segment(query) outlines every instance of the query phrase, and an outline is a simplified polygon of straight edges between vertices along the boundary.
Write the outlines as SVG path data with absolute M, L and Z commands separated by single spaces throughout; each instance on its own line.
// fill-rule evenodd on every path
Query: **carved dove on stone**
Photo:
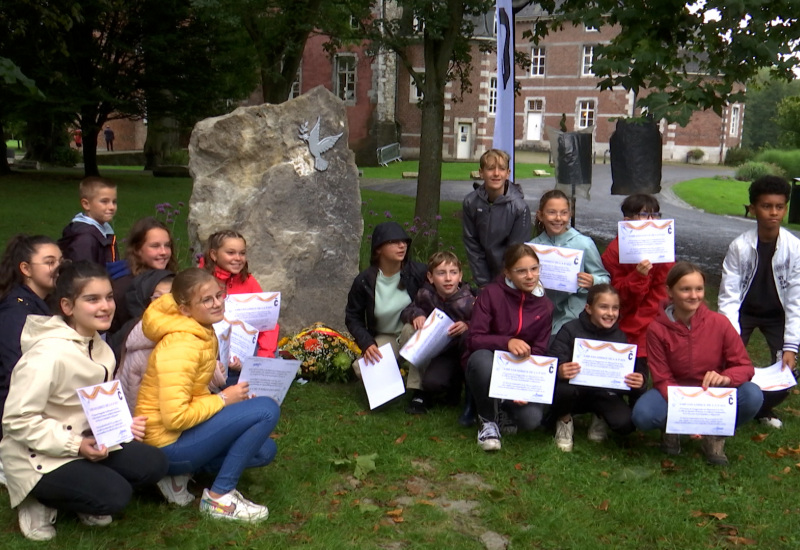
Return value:
M 299 137 L 303 140 L 308 143 L 308 147 L 315 160 L 315 169 L 319 171 L 325 171 L 328 166 L 328 162 L 320 156 L 333 147 L 344 132 L 337 135 L 329 136 L 321 140 L 319 139 L 320 127 L 320 116 L 317 121 L 309 134 L 308 129 L 308 121 L 304 122 L 300 127 L 300 132 Z

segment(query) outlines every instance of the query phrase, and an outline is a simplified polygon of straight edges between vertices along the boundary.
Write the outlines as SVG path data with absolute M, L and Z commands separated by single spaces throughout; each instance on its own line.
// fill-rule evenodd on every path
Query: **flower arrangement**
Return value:
M 352 378 L 353 374 L 351 366 L 354 360 L 361 355 L 361 351 L 355 343 L 348 337 L 320 323 L 315 323 L 291 337 L 285 337 L 277 343 L 281 357 L 302 361 L 300 372 L 301 376 L 310 380 L 329 382 L 345 382 Z

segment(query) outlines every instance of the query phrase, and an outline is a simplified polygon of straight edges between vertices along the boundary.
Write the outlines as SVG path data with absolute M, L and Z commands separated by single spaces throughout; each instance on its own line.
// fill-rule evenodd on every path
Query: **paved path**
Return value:
M 738 235 L 754 226 L 754 220 L 741 217 L 713 215 L 692 207 L 682 201 L 670 190 L 675 183 L 719 174 L 732 175 L 733 169 L 717 166 L 677 165 L 665 165 L 662 172 L 662 192 L 657 195 L 664 217 L 676 219 L 676 257 L 698 263 L 707 273 L 711 282 L 718 284 L 722 261 L 730 242 Z M 617 222 L 622 218 L 619 206 L 625 196 L 610 196 L 611 180 L 610 165 L 596 164 L 593 168 L 591 200 L 577 199 L 576 229 L 607 243 L 616 236 Z M 363 180 L 361 187 L 409 196 L 416 196 L 416 180 Z M 538 199 L 544 191 L 553 188 L 555 181 L 554 177 L 519 180 L 532 212 L 538 208 Z M 472 190 L 472 181 L 442 181 L 441 199 L 461 201 L 466 194 Z

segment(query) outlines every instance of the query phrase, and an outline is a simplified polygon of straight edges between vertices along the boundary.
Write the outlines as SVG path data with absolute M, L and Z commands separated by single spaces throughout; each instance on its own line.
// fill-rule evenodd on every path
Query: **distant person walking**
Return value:
M 110 126 L 106 126 L 103 132 L 104 134 L 107 151 L 114 151 L 113 143 L 115 138 L 114 132 Z

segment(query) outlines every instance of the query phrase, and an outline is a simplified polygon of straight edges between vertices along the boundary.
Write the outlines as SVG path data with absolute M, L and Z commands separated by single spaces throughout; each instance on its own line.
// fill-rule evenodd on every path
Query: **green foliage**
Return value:
M 705 152 L 702 149 L 696 148 L 689 150 L 687 154 L 687 158 L 693 160 L 700 160 L 705 156 Z
M 362 167 L 363 179 L 402 179 L 403 172 L 417 172 L 419 168 L 419 161 L 403 161 L 390 163 L 386 166 L 370 167 Z M 460 181 L 477 180 L 470 175 L 479 169 L 479 162 L 443 162 L 440 166 L 441 180 L 446 181 Z M 517 162 L 514 166 L 517 179 L 534 177 L 533 170 L 545 170 L 552 175 L 552 167 L 545 163 L 521 163 Z
M 780 130 L 778 138 L 778 142 L 781 147 L 788 148 L 800 148 L 800 95 L 785 97 L 778 103 L 776 117 L 774 120 Z
M 647 108 L 654 117 L 686 125 L 693 111 L 711 109 L 720 115 L 728 102 L 742 101 L 743 93 L 735 88 L 754 77 L 761 68 L 768 67 L 773 77 L 788 81 L 794 77 L 792 70 L 800 61 L 794 54 L 795 44 L 800 36 L 800 3 L 793 0 L 781 0 L 765 3 L 761 0 L 712 0 L 691 4 L 678 0 L 649 1 L 587 0 L 543 0 L 536 3 L 553 16 L 536 20 L 526 35 L 536 42 L 550 31 L 573 24 L 597 27 L 615 27 L 619 32 L 608 42 L 603 41 L 594 47 L 593 73 L 600 78 L 599 86 L 602 90 L 619 87 L 638 93 L 638 106 Z
M 755 155 L 754 151 L 746 147 L 737 147 L 733 148 L 729 148 L 726 152 L 724 163 L 727 166 L 737 166 L 752 159 Z
M 791 178 L 800 177 L 800 150 L 797 149 L 791 150 L 765 149 L 755 156 L 755 161 L 776 165 L 781 168 L 785 175 Z
M 187 149 L 181 149 L 170 152 L 164 159 L 164 164 L 169 165 L 179 165 L 184 166 L 188 165 L 189 161 L 189 153 Z
M 800 80 L 794 80 L 788 81 L 772 78 L 769 69 L 760 69 L 757 76 L 748 82 L 745 100 L 746 108 L 742 139 L 742 146 L 757 150 L 779 143 L 779 127 L 776 122 L 777 116 L 777 106 L 784 97 L 795 95 L 800 95 Z
M 71 167 L 82 161 L 81 155 L 78 151 L 67 146 L 62 146 L 55 149 L 53 159 L 53 163 L 58 166 Z
M 766 162 L 750 161 L 739 166 L 735 173 L 735 179 L 742 181 L 751 182 L 766 175 L 775 175 L 785 177 L 785 173 L 778 165 Z

